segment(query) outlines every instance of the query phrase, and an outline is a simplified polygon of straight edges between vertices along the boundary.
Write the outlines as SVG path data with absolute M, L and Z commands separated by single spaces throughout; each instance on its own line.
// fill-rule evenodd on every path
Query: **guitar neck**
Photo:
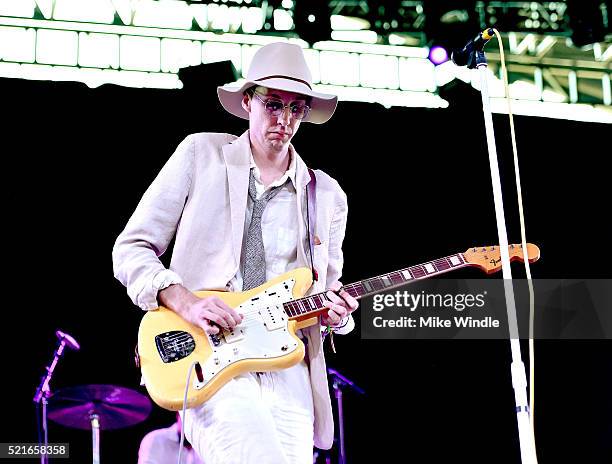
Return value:
M 432 277 L 463 267 L 470 266 L 466 261 L 463 253 L 458 253 L 449 256 L 413 266 L 346 285 L 341 288 L 355 298 L 359 299 L 401 286 L 407 283 Z M 304 319 L 316 316 L 327 307 L 325 293 L 323 292 L 284 303 L 284 309 L 290 319 Z

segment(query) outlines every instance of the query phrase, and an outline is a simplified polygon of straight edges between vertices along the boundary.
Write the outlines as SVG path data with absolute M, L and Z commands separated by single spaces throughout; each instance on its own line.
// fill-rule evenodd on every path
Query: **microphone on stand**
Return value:
M 50 365 L 46 367 L 46 375 L 41 378 L 41 382 L 37 389 L 33 399 L 37 406 L 37 420 L 38 422 L 39 407 L 42 402 L 42 424 L 39 422 L 39 443 L 40 438 L 44 433 L 44 446 L 48 446 L 47 408 L 48 399 L 51 395 L 50 384 L 55 368 L 60 358 L 63 354 L 64 348 L 66 346 L 73 350 L 78 351 L 80 347 L 79 343 L 70 335 L 57 329 L 56 333 L 59 343 L 54 353 L 53 359 Z M 48 456 L 45 454 L 41 454 L 41 464 L 48 464 Z M 42 430 L 40 428 L 41 424 Z
M 56 335 L 60 341 L 64 341 L 66 345 L 67 346 L 72 349 L 76 351 L 80 350 L 80 346 L 78 342 L 71 336 L 70 335 L 59 330 L 56 330 Z
M 492 28 L 487 28 L 476 37 L 468 42 L 461 50 L 453 50 L 451 54 L 451 59 L 456 65 L 472 67 L 472 58 L 475 52 L 482 51 L 487 42 L 494 36 L 494 32 Z

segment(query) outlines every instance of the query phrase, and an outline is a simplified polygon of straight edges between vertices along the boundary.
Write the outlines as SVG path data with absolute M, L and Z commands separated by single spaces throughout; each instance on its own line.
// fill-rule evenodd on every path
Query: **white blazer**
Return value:
M 125 285 L 133 302 L 144 310 L 158 308 L 157 293 L 163 282 L 180 282 L 192 291 L 217 289 L 224 290 L 239 268 L 248 191 L 250 151 L 249 135 L 247 130 L 242 136 L 218 133 L 200 133 L 190 135 L 183 140 L 145 193 L 123 232 L 117 238 L 113 251 L 114 276 Z M 347 198 L 337 182 L 322 171 L 316 170 L 316 233 L 321 243 L 314 246 L 314 265 L 319 277 L 309 293 L 322 292 L 340 277 L 343 263 L 342 244 L 344 238 L 347 216 Z M 302 330 L 308 340 L 307 348 L 315 414 L 314 443 L 318 448 L 328 449 L 332 446 L 334 427 L 320 327 L 316 325 Z M 306 165 L 291 145 L 296 162 L 297 213 L 305 220 L 299 221 L 298 260 L 302 266 L 310 267 L 307 251 L 300 244 L 306 243 L 305 190 L 310 178 Z M 167 270 L 158 258 L 165 252 L 174 236 L 176 237 L 170 266 Z M 350 328 L 354 325 L 351 315 Z

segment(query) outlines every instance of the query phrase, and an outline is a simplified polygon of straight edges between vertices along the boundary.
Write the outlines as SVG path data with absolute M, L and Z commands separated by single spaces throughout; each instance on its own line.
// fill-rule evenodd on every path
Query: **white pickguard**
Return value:
M 219 343 L 215 346 L 212 337 L 208 337 L 213 353 L 205 362 L 201 364 L 203 379 L 202 383 L 195 377 L 194 384 L 194 389 L 201 389 L 216 375 L 222 370 L 235 362 L 246 359 L 269 359 L 283 356 L 297 349 L 298 344 L 288 331 L 288 318 L 283 308 L 283 303 L 293 300 L 292 294 L 295 283 L 295 279 L 288 279 L 268 288 L 235 308 L 237 312 L 244 315 L 244 319 L 232 332 L 225 330 L 217 336 Z

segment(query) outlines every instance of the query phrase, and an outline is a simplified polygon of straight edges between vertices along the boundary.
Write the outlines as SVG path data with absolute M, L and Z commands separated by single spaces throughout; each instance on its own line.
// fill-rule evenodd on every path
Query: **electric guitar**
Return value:
M 146 387 L 152 399 L 163 408 L 176 411 L 182 408 L 185 392 L 187 375 L 195 362 L 187 395 L 187 407 L 194 407 L 206 401 L 233 377 L 248 371 L 269 371 L 287 368 L 300 362 L 305 354 L 305 345 L 296 335 L 296 330 L 317 324 L 319 315 L 326 310 L 323 292 L 304 297 L 313 282 L 310 268 L 298 268 L 277 277 L 256 288 L 241 292 L 203 291 L 194 292 L 199 297 L 218 296 L 228 305 L 244 315 L 243 321 L 231 331 L 221 330 L 218 334 L 208 335 L 200 328 L 187 322 L 174 312 L 164 307 L 147 312 L 141 321 L 138 337 L 138 349 L 141 368 Z M 470 248 L 466 251 L 347 285 L 343 287 L 349 294 L 358 299 L 421 279 L 425 279 L 468 266 L 478 267 L 490 274 L 502 268 L 499 246 Z M 520 245 L 509 245 L 510 261 L 524 261 L 525 253 Z M 536 245 L 527 244 L 527 256 L 530 263 L 539 259 L 540 251 Z

